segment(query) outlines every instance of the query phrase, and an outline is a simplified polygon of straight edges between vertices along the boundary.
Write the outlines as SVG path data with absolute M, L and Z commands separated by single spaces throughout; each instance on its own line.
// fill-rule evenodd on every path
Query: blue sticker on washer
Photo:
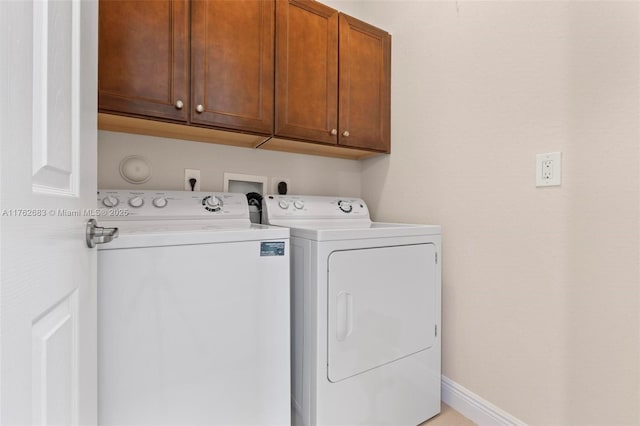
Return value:
M 285 242 L 261 242 L 260 256 L 284 256 L 285 252 Z

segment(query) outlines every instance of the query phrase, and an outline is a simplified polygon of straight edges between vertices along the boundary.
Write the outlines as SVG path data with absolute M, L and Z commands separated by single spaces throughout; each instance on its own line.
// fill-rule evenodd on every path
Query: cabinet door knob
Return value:
M 345 137 L 351 136 L 350 135 L 349 131 L 346 131 L 346 130 L 341 134 Z
M 198 113 L 202 113 L 204 110 L 204 109 L 203 105 L 200 104 L 196 106 L 196 110 Z
M 184 104 L 182 100 L 177 100 L 175 103 L 175 108 L 179 110 L 181 110 L 184 106 Z
M 330 134 L 334 136 L 337 135 L 337 129 L 332 129 L 330 132 Z

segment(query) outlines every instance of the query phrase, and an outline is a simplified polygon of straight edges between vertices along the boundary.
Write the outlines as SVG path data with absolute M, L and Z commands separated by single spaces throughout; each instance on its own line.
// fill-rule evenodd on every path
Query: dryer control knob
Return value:
M 285 200 L 280 200 L 278 204 L 280 208 L 285 209 L 287 209 L 289 207 L 289 203 Z
M 129 199 L 129 205 L 132 207 L 137 208 L 141 207 L 144 203 L 144 202 L 143 198 L 139 196 L 132 197 L 134 198 Z
M 304 205 L 304 202 L 301 200 L 296 200 L 294 203 L 294 207 L 297 209 L 303 209 Z
M 350 213 L 351 212 L 353 208 L 351 203 L 347 201 L 343 201 L 341 199 L 338 203 L 339 209 L 346 213 Z
M 153 200 L 153 205 L 158 208 L 162 208 L 166 206 L 168 203 L 167 199 L 163 197 L 158 197 Z
M 119 200 L 116 197 L 109 195 L 102 200 L 103 205 L 106 207 L 111 208 L 115 207 L 119 204 Z

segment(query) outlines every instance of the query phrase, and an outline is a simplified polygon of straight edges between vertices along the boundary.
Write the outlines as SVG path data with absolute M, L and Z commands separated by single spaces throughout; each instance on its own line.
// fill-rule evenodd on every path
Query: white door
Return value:
M 8 425 L 39 424 L 96 424 L 96 250 L 87 248 L 84 238 L 84 226 L 96 201 L 97 1 L 57 0 L 10 1 L 0 0 L 0 210 L 0 423 Z
M 436 284 L 436 249 L 432 243 L 411 245 L 338 251 L 330 253 L 328 271 L 328 377 L 331 382 L 336 382 L 431 347 L 435 340 Z

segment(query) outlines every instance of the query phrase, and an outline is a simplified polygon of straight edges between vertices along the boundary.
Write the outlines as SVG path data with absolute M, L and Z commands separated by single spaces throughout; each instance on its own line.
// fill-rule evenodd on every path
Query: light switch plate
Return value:
M 550 152 L 552 153 L 536 154 L 536 187 L 556 186 L 560 186 L 562 179 L 562 156 L 561 152 Z

